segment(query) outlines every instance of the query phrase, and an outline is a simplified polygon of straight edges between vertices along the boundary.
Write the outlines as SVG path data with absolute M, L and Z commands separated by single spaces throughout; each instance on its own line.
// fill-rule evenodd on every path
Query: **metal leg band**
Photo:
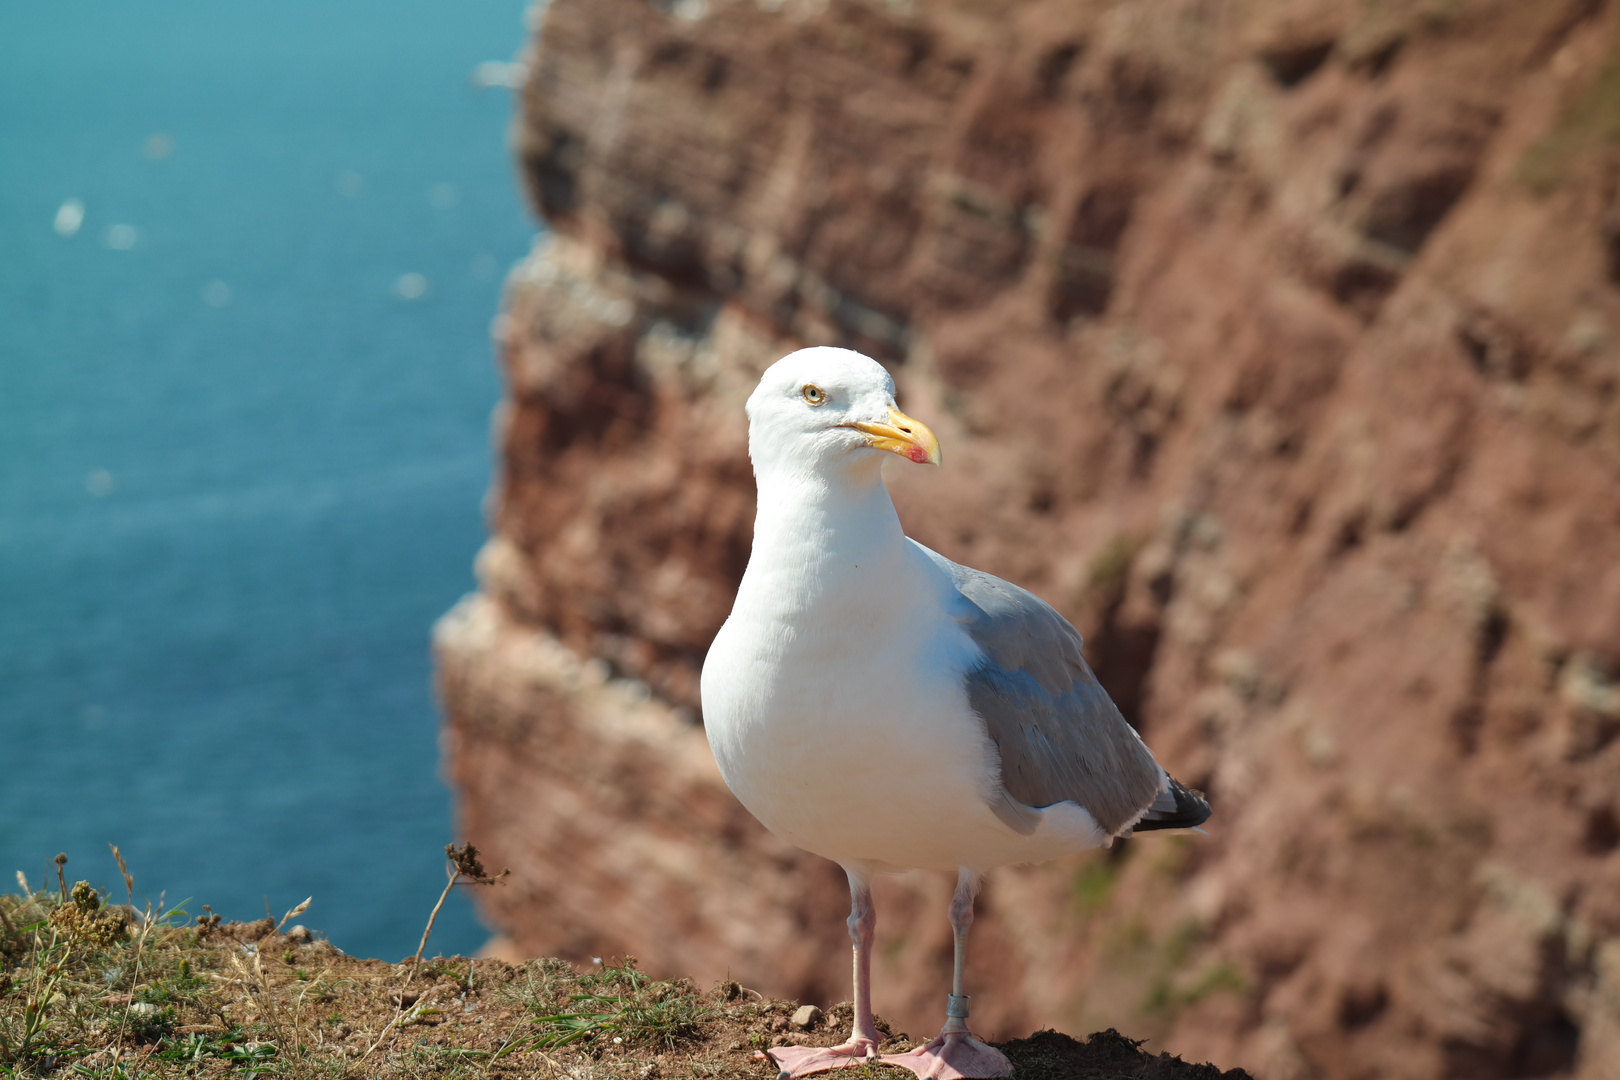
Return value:
M 958 1019 L 966 1019 L 969 1015 L 969 1005 L 970 995 L 947 994 L 946 1017 Z

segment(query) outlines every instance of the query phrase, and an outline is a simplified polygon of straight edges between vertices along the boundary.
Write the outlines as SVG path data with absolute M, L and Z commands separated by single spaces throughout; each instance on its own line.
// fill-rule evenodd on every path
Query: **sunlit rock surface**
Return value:
M 729 798 L 705 754 L 695 677 L 746 560 L 753 511 L 741 403 L 764 365 L 801 343 L 846 343 L 890 363 L 905 407 L 940 434 L 946 467 L 896 471 L 891 485 L 909 532 L 947 555 L 1030 586 L 1077 622 L 1101 678 L 1174 774 L 1210 791 L 1208 838 L 1149 838 L 1049 867 L 1002 870 L 986 889 L 970 967 L 976 1026 L 992 1036 L 1116 1026 L 1172 1052 L 1287 1077 L 1620 1077 L 1620 164 L 1615 11 L 1588 2 L 1210 3 L 554 0 L 534 48 L 516 145 L 534 204 L 554 232 L 512 276 L 499 337 L 509 395 L 496 424 L 501 466 L 478 594 L 444 619 L 437 638 L 448 759 L 464 830 L 515 883 L 483 894 L 484 911 L 517 951 L 583 957 L 630 952 L 656 973 L 721 978 L 822 1004 L 848 996 L 847 901 L 838 870 L 775 842 Z M 944 880 L 891 881 L 881 890 L 876 1008 L 914 1034 L 937 1025 L 949 971 Z

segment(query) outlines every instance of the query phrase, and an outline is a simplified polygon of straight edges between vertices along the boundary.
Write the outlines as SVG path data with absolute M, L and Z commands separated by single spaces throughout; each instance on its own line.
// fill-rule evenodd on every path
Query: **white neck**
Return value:
M 899 573 L 906 539 L 881 474 L 882 459 L 878 453 L 859 452 L 806 467 L 784 467 L 786 462 L 773 462 L 756 470 L 759 498 L 751 558 L 736 600 L 739 608 L 803 611 L 829 602 L 841 606 L 858 598 L 838 596 L 840 586 L 887 572 Z

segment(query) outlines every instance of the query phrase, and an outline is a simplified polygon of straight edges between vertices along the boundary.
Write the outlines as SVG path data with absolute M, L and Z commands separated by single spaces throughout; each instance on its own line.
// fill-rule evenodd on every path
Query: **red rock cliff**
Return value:
M 1142 838 L 1111 853 L 997 874 L 982 901 L 971 964 L 976 1019 L 990 1036 L 1115 1024 L 1173 1051 L 1286 1077 L 1620 1077 L 1620 76 L 1616 12 L 1599 0 L 1012 2 L 1008 0 L 554 0 L 535 44 L 516 145 L 536 208 L 553 230 L 512 276 L 500 343 L 510 392 L 497 424 L 502 464 L 478 593 L 445 618 L 436 636 L 449 762 L 464 830 L 515 883 L 484 895 L 486 914 L 526 953 L 633 953 L 656 972 L 719 978 L 824 1003 L 848 995 L 840 872 L 765 835 L 720 785 L 698 724 L 696 674 L 747 557 L 753 504 L 741 402 L 764 365 L 801 343 L 846 343 L 890 363 L 905 407 L 940 433 L 949 466 L 896 471 L 891 484 L 909 532 L 948 555 L 1028 585 L 1077 621 L 1101 678 L 1174 773 L 1209 790 L 1216 812 L 1207 838 Z M 880 890 L 877 1006 L 915 1033 L 935 1025 L 948 976 L 947 883 L 919 877 Z

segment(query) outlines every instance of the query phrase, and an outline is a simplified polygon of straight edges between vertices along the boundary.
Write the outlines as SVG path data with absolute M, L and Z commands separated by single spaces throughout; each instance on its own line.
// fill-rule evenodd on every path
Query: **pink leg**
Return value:
M 779 1068 L 778 1080 L 786 1080 L 836 1069 L 855 1067 L 877 1059 L 877 1046 L 881 1041 L 874 1024 L 870 998 L 870 952 L 875 930 L 875 914 L 868 877 L 846 868 L 851 888 L 852 910 L 847 922 L 853 946 L 854 986 L 854 1019 L 850 1039 L 836 1047 L 811 1047 L 789 1046 L 770 1049 L 768 1056 Z
M 904 1054 L 882 1056 L 881 1062 L 907 1067 L 923 1080 L 985 1080 L 1012 1075 L 1011 1062 L 999 1051 L 974 1037 L 967 1027 L 968 997 L 963 992 L 966 939 L 973 920 L 973 907 L 978 883 L 975 875 L 963 867 L 949 911 L 955 942 L 953 990 L 948 999 L 946 1023 L 937 1037 L 928 1043 Z

